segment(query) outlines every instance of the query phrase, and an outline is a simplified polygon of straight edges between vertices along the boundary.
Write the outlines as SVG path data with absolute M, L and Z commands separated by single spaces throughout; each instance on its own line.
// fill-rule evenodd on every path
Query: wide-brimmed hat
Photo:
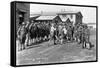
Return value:
M 25 25 L 25 22 L 22 22 L 22 25 Z

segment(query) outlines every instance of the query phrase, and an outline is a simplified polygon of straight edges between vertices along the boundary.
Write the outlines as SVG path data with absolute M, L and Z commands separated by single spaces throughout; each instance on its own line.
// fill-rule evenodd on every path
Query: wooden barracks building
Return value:
M 33 19 L 31 17 L 31 21 L 33 21 L 39 23 L 44 23 L 42 22 L 51 23 L 63 23 L 67 24 L 71 23 L 73 26 L 78 24 L 78 23 L 82 24 L 82 20 L 83 16 L 82 16 L 81 12 L 80 12 L 66 11 L 65 12 L 57 13 L 55 14 L 57 15 L 51 15 L 53 16 L 49 15 L 41 15 L 34 19 L 34 16 Z
M 67 12 L 57 13 L 57 15 L 61 18 L 62 22 L 63 23 L 67 23 L 65 24 L 70 23 L 72 23 L 72 25 L 77 25 L 79 22 L 81 24 L 82 23 L 82 19 L 83 17 L 81 13 L 82 12 L 77 12 L 69 11 L 65 11 Z
M 43 23 L 47 24 L 46 23 L 52 24 L 50 23 L 57 23 L 61 22 L 61 20 L 59 16 L 55 15 L 43 15 L 35 19 L 35 22 Z

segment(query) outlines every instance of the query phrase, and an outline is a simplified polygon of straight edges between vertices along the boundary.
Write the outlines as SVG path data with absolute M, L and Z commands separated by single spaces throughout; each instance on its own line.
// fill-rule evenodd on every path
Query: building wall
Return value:
M 61 17 L 62 22 L 64 22 L 68 23 L 66 22 L 69 17 L 70 20 L 73 24 L 74 25 L 76 21 L 76 15 L 74 14 L 69 14 L 71 15 L 67 14 L 69 15 L 65 14 L 66 15 L 59 15 L 60 19 Z
M 52 21 L 52 23 L 58 23 L 62 22 L 59 16 L 56 16 Z
M 73 25 L 75 25 L 79 23 L 82 23 L 82 17 L 80 13 L 76 13 L 78 14 L 60 14 L 59 17 L 61 18 L 62 22 L 68 23 L 66 22 L 68 18 L 69 18 Z
M 19 25 L 19 12 L 23 12 L 26 13 L 24 14 L 24 22 L 26 22 L 29 21 L 29 17 L 30 17 L 30 4 L 27 4 L 27 3 L 16 3 L 16 24 L 18 26 Z M 18 27 L 17 28 L 18 28 Z
M 80 14 L 79 12 L 77 15 L 76 13 L 76 21 L 75 25 L 79 24 L 78 23 L 82 24 L 82 18 L 83 18 Z

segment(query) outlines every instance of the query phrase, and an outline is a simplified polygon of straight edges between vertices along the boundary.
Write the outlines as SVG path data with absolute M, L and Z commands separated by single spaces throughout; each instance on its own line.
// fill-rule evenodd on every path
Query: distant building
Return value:
M 65 11 L 64 12 L 56 13 L 53 15 L 48 15 L 50 14 L 46 15 L 41 14 L 36 16 L 35 14 L 35 16 L 31 16 L 30 19 L 32 21 L 39 23 L 49 23 L 49 24 L 53 23 L 57 23 L 61 24 L 62 23 L 68 25 L 73 25 L 73 26 L 78 24 L 82 24 L 82 20 L 83 16 L 82 16 L 81 12 Z M 37 16 L 38 16 L 38 17 L 37 18 Z
M 83 17 L 81 13 L 82 12 L 78 12 L 68 11 L 64 11 L 66 12 L 61 12 L 56 14 L 61 18 L 62 22 L 68 24 L 68 23 L 72 23 L 73 25 L 77 25 L 79 22 L 81 24 L 82 23 L 82 19 Z
M 47 16 L 49 15 L 42 15 L 40 16 L 34 20 L 35 22 L 42 23 L 49 23 L 49 24 L 53 23 L 57 23 L 61 22 L 61 20 L 59 16 L 55 15 L 49 16 L 51 15 Z

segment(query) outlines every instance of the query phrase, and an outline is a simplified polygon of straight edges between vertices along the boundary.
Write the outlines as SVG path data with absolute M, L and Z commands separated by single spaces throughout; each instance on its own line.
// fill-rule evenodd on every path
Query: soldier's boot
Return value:
M 54 40 L 54 45 L 56 45 L 56 40 Z
M 23 43 L 23 49 L 25 49 L 25 45 Z
M 86 48 L 86 43 L 84 42 L 83 41 L 82 46 L 83 49 Z
M 24 45 L 20 44 L 20 51 L 23 50 L 23 46 Z

